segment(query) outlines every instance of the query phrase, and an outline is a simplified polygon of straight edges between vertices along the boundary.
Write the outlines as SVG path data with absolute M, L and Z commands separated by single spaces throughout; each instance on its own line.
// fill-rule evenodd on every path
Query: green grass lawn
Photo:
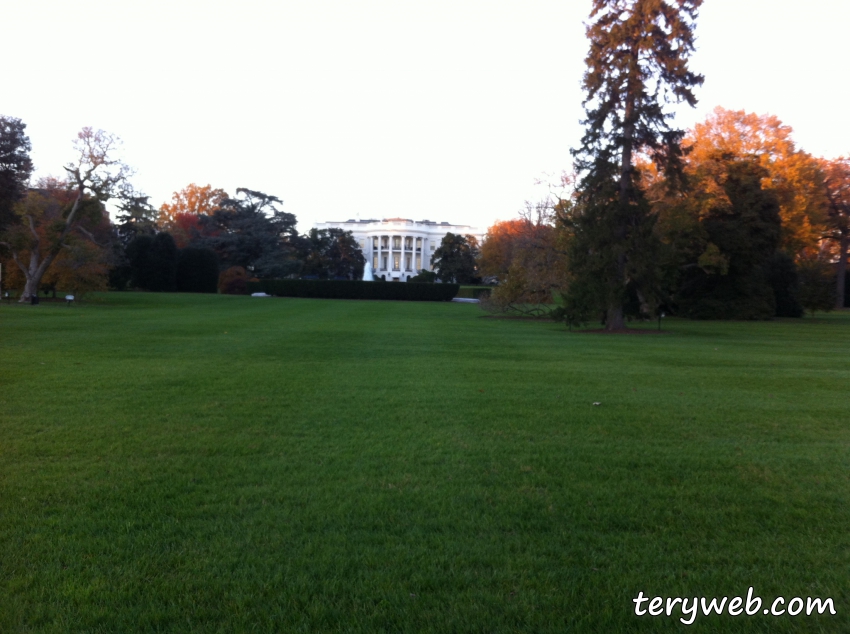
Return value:
M 666 335 L 625 337 L 571 332 L 554 323 L 487 319 L 476 305 L 109 293 L 77 307 L 0 305 L 0 632 L 669 632 L 850 632 L 850 314 L 767 323 L 705 323 L 665 320 Z M 837 616 L 699 616 L 689 629 L 674 616 L 636 617 L 635 596 L 714 597 L 745 595 L 749 586 L 768 603 L 776 596 L 833 598 Z

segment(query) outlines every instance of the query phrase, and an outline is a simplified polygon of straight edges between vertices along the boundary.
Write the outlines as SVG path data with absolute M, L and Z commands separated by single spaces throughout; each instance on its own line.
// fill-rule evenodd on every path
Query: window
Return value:
M 416 258 L 416 271 L 421 271 L 422 269 L 422 263 L 421 265 L 422 260 L 421 255 L 417 255 Z
M 405 250 L 411 250 L 412 248 L 412 238 L 410 237 L 406 237 L 405 240 Z
M 360 239 L 359 242 L 360 249 L 363 250 L 365 249 L 365 241 L 364 239 Z
M 407 271 L 411 271 L 412 269 L 412 255 L 408 254 L 406 254 L 405 259 L 405 270 Z
M 417 251 L 421 250 L 422 244 L 422 238 L 416 238 L 416 247 Z
M 387 236 L 382 236 L 381 239 L 381 246 L 383 249 L 387 249 L 389 245 Z
M 400 269 L 400 254 L 394 254 L 393 257 L 393 270 L 395 271 L 399 271 Z
M 383 254 L 382 259 L 382 265 L 381 269 L 383 270 L 387 270 L 388 266 L 388 256 Z
M 393 236 L 393 240 L 392 245 L 393 243 L 393 249 L 396 250 L 401 248 L 401 237 L 399 236 Z
M 372 265 L 373 270 L 376 270 L 378 267 L 378 256 L 373 254 Z

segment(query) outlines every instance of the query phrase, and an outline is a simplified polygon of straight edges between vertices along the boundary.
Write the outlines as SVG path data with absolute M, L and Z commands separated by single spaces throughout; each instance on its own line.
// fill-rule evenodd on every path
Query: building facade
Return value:
M 334 228 L 352 232 L 366 260 L 371 263 L 374 277 L 390 281 L 407 281 L 421 270 L 433 270 L 431 259 L 434 253 L 447 233 L 466 235 L 472 235 L 481 243 L 486 233 L 476 227 L 424 220 L 418 221 L 401 218 L 390 218 L 381 220 L 350 220 L 343 222 L 329 222 L 317 223 L 313 226 L 318 230 Z

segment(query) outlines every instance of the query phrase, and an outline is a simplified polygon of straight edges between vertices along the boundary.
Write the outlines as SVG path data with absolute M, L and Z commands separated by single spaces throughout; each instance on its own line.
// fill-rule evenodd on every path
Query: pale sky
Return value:
M 590 0 L 435 0 L 163 1 L 78 0 L 29 0 L 4 7 L 0 53 L 5 61 L 0 112 L 26 122 L 38 175 L 63 175 L 77 130 L 87 125 L 115 133 L 124 140 L 124 159 L 137 170 L 133 182 L 158 206 L 189 183 L 211 184 L 234 194 L 238 186 L 277 195 L 305 232 L 315 221 L 397 217 L 486 225 L 515 216 L 524 203 L 546 193 L 533 182 L 571 167 L 570 149 L 581 139 L 581 83 L 587 46 L 583 24 L 590 10 Z M 846 78 L 849 0 L 705 0 L 697 26 L 698 48 L 690 67 L 706 76 L 697 109 L 680 113 L 681 128 L 703 119 L 715 106 L 774 114 L 793 128 L 799 147 L 827 158 L 850 153 L 850 83 Z

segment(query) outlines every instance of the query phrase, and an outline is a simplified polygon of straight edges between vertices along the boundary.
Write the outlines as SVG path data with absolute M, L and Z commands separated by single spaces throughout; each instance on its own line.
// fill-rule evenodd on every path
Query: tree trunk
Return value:
M 57 253 L 52 252 L 40 263 L 38 262 L 39 256 L 39 252 L 37 246 L 31 251 L 30 266 L 26 268 L 21 267 L 25 275 L 26 279 L 25 287 L 19 303 L 25 303 L 38 294 L 38 290 L 43 276 L 56 257 Z
M 620 223 L 615 230 L 616 240 L 623 249 L 624 243 L 628 236 L 627 217 L 631 199 L 632 173 L 632 157 L 635 125 L 634 121 L 635 99 L 635 90 L 632 80 L 629 79 L 626 97 L 624 121 L 623 147 L 620 167 L 619 190 Z M 606 316 L 606 330 L 611 331 L 625 329 L 625 324 L 622 301 L 620 297 L 614 297 L 608 308 Z M 626 283 L 626 256 L 622 250 L 617 257 L 615 276 L 615 284 L 622 289 Z M 637 54 L 634 50 L 635 62 Z
M 847 266 L 847 252 L 850 245 L 850 234 L 847 232 L 842 232 L 839 243 L 839 251 L 837 267 L 836 300 L 836 308 L 840 310 L 844 308 L 845 300 L 845 290 Z

